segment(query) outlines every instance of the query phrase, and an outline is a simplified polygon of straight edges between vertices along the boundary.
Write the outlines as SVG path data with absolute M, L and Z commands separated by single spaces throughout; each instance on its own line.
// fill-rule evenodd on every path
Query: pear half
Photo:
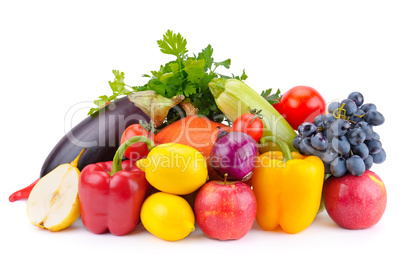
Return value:
M 69 164 L 64 164 L 60 165 L 39 180 L 32 190 L 27 201 L 27 211 L 29 219 L 33 225 L 52 231 L 58 231 L 70 226 L 80 217 L 80 209 L 78 195 L 78 183 L 80 172 L 77 167 L 77 163 L 85 148 L 74 161 Z

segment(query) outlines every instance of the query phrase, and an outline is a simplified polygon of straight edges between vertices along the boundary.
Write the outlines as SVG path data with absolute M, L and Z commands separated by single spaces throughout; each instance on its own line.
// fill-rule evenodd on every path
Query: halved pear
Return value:
M 80 172 L 77 168 L 77 163 L 85 148 L 71 164 L 62 164 L 46 175 L 39 180 L 32 190 L 27 201 L 27 211 L 29 219 L 33 225 L 52 231 L 58 231 L 70 226 L 77 220 L 80 215 L 80 209 L 78 195 L 78 183 Z

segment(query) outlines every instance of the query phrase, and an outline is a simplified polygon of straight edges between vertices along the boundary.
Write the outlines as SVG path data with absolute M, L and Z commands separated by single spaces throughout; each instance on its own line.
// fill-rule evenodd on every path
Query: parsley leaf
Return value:
M 212 58 L 213 51 L 213 47 L 212 49 L 211 45 L 208 45 L 205 49 L 204 48 L 200 54 L 199 52 L 197 59 L 203 59 L 205 62 L 205 71 L 209 70 L 207 69 L 211 70 L 213 62 L 213 56 Z
M 280 90 L 281 89 L 277 89 L 276 93 L 271 95 L 272 89 L 271 87 L 270 89 L 269 89 L 262 91 L 261 96 L 263 96 L 264 99 L 272 105 L 275 104 L 279 103 L 282 97 Z
M 214 62 L 214 64 L 216 67 L 220 66 L 224 66 L 227 70 L 228 69 L 230 68 L 231 60 L 229 59 L 226 60 L 221 62 Z
M 162 40 L 158 40 L 157 42 L 159 46 L 162 53 L 174 55 L 178 57 L 181 55 L 183 55 L 187 52 L 186 47 L 187 43 L 186 39 L 183 38 L 180 33 L 176 34 L 174 34 L 172 30 L 167 30 Z
M 194 84 L 190 83 L 186 83 L 184 86 L 183 90 L 183 94 L 187 97 L 189 97 L 189 96 L 197 93 L 197 88 Z
M 243 72 L 241 76 L 236 76 L 233 74 L 232 73 L 232 78 L 237 79 L 243 81 L 247 79 L 249 77 L 245 74 L 245 70 L 243 68 Z
M 125 90 L 124 85 L 125 87 L 124 78 L 124 72 L 121 72 L 117 70 L 114 70 L 112 71 L 115 76 L 115 80 L 113 82 L 109 81 L 109 84 L 114 94 L 115 93 L 121 93 Z
M 184 66 L 184 70 L 187 74 L 187 80 L 195 84 L 198 84 L 200 79 L 205 75 L 204 67 L 205 65 L 205 60 L 203 59 L 197 60 L 193 59 L 189 59 L 183 62 Z
M 128 95 L 132 93 L 132 90 L 127 89 L 126 86 L 129 86 L 124 83 L 124 72 L 121 72 L 117 70 L 113 70 L 113 75 L 114 73 L 115 78 L 113 82 L 109 81 L 109 83 L 110 87 L 113 92 L 114 93 L 110 96 L 104 95 L 100 96 L 97 100 L 93 101 L 94 103 L 97 107 L 95 108 L 91 108 L 88 113 L 88 115 L 91 115 L 98 111 L 103 107 L 109 103 L 115 100 L 119 96 L 124 95 Z

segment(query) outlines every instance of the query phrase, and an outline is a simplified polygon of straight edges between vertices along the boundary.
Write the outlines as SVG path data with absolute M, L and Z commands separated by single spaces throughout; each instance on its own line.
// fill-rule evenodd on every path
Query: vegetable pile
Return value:
M 197 54 L 188 55 L 186 38 L 169 30 L 157 43 L 162 53 L 174 56 L 173 60 L 161 65 L 159 69 L 143 76 L 150 78 L 146 84 L 138 86 L 126 85 L 124 72 L 114 70 L 114 81 L 109 83 L 112 92 L 111 96 L 103 95 L 94 101 L 95 107 L 89 110 L 88 117 L 70 131 L 57 143 L 43 164 L 39 179 L 27 187 L 12 194 L 8 200 L 28 199 L 28 216 L 32 224 L 51 231 L 58 231 L 68 227 L 81 215 L 85 228 L 96 234 L 107 232 L 116 235 L 126 235 L 133 231 L 140 221 L 148 232 L 164 240 L 175 241 L 185 238 L 198 226 L 207 237 L 221 240 L 240 239 L 250 231 L 255 220 L 262 229 L 268 231 L 280 228 L 286 233 L 297 234 L 312 225 L 317 214 L 325 208 L 331 219 L 339 226 L 350 229 L 359 229 L 373 226 L 380 220 L 385 210 L 387 197 L 384 184 L 378 175 L 369 170 L 373 164 L 385 161 L 385 151 L 373 126 L 384 124 L 384 117 L 372 103 L 363 104 L 363 95 L 355 91 L 340 103 L 334 102 L 326 106 L 325 100 L 317 90 L 307 86 L 296 86 L 281 95 L 279 88 L 275 93 L 268 89 L 259 94 L 244 82 L 247 78 L 245 71 L 240 75 L 225 75 L 216 71 L 219 67 L 229 69 L 232 60 L 215 61 L 211 44 Z

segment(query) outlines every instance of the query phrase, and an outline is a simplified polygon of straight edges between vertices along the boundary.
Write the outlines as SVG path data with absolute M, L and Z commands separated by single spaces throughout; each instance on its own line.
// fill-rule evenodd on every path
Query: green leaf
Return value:
M 101 96 L 99 96 L 99 99 L 94 101 L 94 104 L 99 107 L 101 107 L 105 105 L 109 100 L 109 97 L 105 95 Z
M 200 82 L 199 79 L 201 79 L 206 74 L 204 70 L 205 65 L 205 61 L 204 59 L 198 60 L 189 59 L 183 62 L 184 66 L 184 70 L 187 74 L 187 80 L 196 84 Z
M 280 102 L 280 101 L 282 97 L 280 90 L 281 89 L 277 89 L 276 93 L 271 95 L 272 89 L 271 87 L 270 89 L 269 89 L 262 91 L 261 96 L 268 102 L 272 105 Z
M 124 88 L 125 85 L 124 80 L 124 72 L 121 72 L 117 70 L 114 70 L 112 71 L 115 76 L 115 78 L 113 82 L 110 82 L 109 80 L 109 84 L 114 93 L 117 92 L 122 92 Z
M 183 82 L 184 82 L 183 79 L 181 72 L 178 72 L 174 74 L 172 72 L 169 78 L 165 80 L 165 84 L 166 84 L 173 87 L 178 87 L 182 86 Z
M 177 62 L 173 62 L 169 64 L 171 69 L 174 74 L 178 72 L 179 70 L 179 64 Z
M 176 95 L 177 95 L 176 91 L 177 91 L 175 87 L 170 85 L 166 85 L 165 87 L 166 93 L 166 97 L 171 98 Z
M 128 95 L 132 93 L 134 88 L 129 86 L 124 83 L 124 76 L 125 78 L 124 72 L 121 72 L 117 70 L 112 71 L 115 77 L 113 82 L 109 81 L 109 85 L 112 91 L 113 92 L 111 96 L 104 95 L 100 96 L 97 100 L 94 101 L 94 104 L 98 107 L 94 108 L 91 108 L 88 113 L 88 115 L 91 115 L 97 111 L 109 102 L 116 100 L 118 96 L 124 95 Z M 128 87 L 132 89 L 125 88 Z
M 158 78 L 159 78 L 165 73 L 165 69 L 163 65 L 161 65 L 158 71 L 151 71 L 152 76 Z
M 167 79 L 168 80 L 173 76 L 175 75 L 171 72 L 170 73 L 166 73 L 159 77 L 159 80 L 164 83 L 166 84 L 167 83 Z
M 227 69 L 229 69 L 231 64 L 231 59 L 227 59 L 227 60 L 219 62 L 214 62 L 214 64 L 216 67 L 223 66 Z
M 162 82 L 159 80 L 155 79 L 151 79 L 148 84 L 148 89 L 153 90 L 157 93 L 163 96 L 167 96 L 166 87 L 166 85 Z
M 203 49 L 201 53 L 199 53 L 197 58 L 198 60 L 203 59 L 204 59 L 205 63 L 205 72 L 208 68 L 209 69 L 211 70 L 213 62 L 213 56 L 212 58 L 213 51 L 213 47 L 212 49 L 211 45 L 209 45 L 204 49 Z
M 174 34 L 172 30 L 167 30 L 167 31 L 164 35 L 162 40 L 158 40 L 157 42 L 160 49 L 162 53 L 174 55 L 178 57 L 181 55 L 185 54 L 187 52 L 186 47 L 187 43 L 186 39 L 183 38 L 180 33 L 176 34 Z
M 91 108 L 88 113 L 87 115 L 91 115 L 100 109 L 98 108 Z
M 237 79 L 243 81 L 247 79 L 248 77 L 246 74 L 244 69 L 243 68 L 243 72 L 241 76 L 236 76 L 233 74 L 232 73 L 232 78 Z
M 187 97 L 188 97 L 193 94 L 197 93 L 197 88 L 194 84 L 190 83 L 186 83 L 184 86 L 183 90 L 183 94 Z
M 233 78 L 233 74 L 232 73 L 232 77 L 226 75 L 220 74 L 217 75 L 221 78 L 228 79 L 229 79 Z
M 211 72 L 207 75 L 204 75 L 201 79 L 200 85 L 199 85 L 203 92 L 204 91 L 209 91 L 208 83 L 212 80 L 212 79 L 217 77 L 217 74 L 213 72 Z

